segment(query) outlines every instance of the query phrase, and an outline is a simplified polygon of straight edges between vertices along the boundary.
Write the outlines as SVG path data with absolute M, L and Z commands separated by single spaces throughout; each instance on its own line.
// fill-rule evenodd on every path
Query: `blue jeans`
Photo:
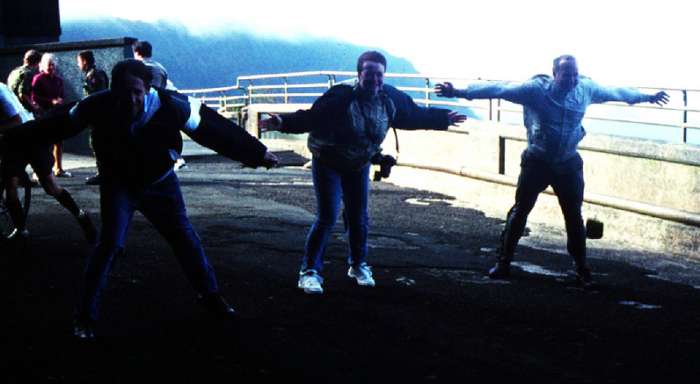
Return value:
M 172 248 L 188 279 L 200 294 L 214 293 L 218 291 L 215 274 L 206 257 L 199 237 L 191 225 L 187 216 L 184 202 L 177 176 L 173 172 L 162 180 L 152 185 L 144 187 L 130 187 L 106 180 L 100 186 L 101 221 L 102 225 L 99 241 L 86 266 L 84 290 L 77 315 L 97 320 L 99 298 L 105 286 L 114 257 L 123 252 L 129 225 L 135 210 L 139 210 L 168 242 Z
M 330 235 L 338 217 L 341 198 L 344 205 L 348 229 L 349 249 L 348 263 L 355 267 L 365 262 L 367 253 L 368 219 L 369 164 L 357 171 L 341 172 L 327 166 L 314 159 L 312 163 L 312 175 L 317 204 L 317 217 L 308 234 L 305 247 L 305 251 L 302 261 L 301 270 L 313 269 L 320 273 L 323 267 L 323 255 Z
M 521 170 L 516 191 L 515 203 L 508 213 L 505 228 L 502 234 L 502 252 L 500 261 L 510 263 L 516 246 L 525 229 L 527 217 L 535 205 L 538 195 L 551 185 L 557 198 L 564 217 L 567 235 L 567 249 L 578 267 L 585 267 L 586 261 L 586 233 L 581 211 L 584 194 L 583 161 L 578 154 L 570 159 L 558 164 L 550 164 L 533 156 L 526 151 L 522 154 Z

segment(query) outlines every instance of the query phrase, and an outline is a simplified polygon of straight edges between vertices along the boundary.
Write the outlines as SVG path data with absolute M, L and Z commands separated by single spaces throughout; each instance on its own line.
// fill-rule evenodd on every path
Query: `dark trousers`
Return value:
M 578 154 L 572 158 L 561 163 L 552 164 L 537 158 L 526 151 L 522 154 L 521 165 L 521 172 L 519 176 L 515 199 L 515 203 L 508 213 L 505 228 L 501 235 L 502 247 L 499 262 L 507 264 L 512 260 L 515 248 L 524 231 L 528 216 L 536 202 L 538 195 L 551 185 L 558 200 L 564 217 L 567 234 L 567 248 L 577 267 L 582 268 L 586 266 L 586 236 L 581 211 L 584 191 L 583 162 Z
M 94 132 L 91 128 L 89 136 L 89 146 L 95 159 L 97 170 L 97 174 L 99 174 L 100 164 L 100 162 L 97 156 L 97 152 L 100 151 L 95 149 L 96 145 L 94 136 L 93 132 Z
M 95 320 L 98 314 L 98 304 L 101 293 L 106 285 L 109 273 L 114 257 L 123 252 L 129 225 L 135 211 L 139 210 L 168 242 L 172 248 L 188 279 L 200 294 L 214 293 L 218 291 L 215 274 L 206 257 L 199 237 L 191 225 L 187 216 L 184 202 L 177 176 L 172 171 L 166 178 L 150 186 L 135 188 L 106 180 L 100 186 L 101 221 L 102 225 L 99 241 L 95 250 L 87 262 L 85 273 L 85 284 L 78 315 Z
M 338 217 L 341 199 L 345 208 L 345 216 L 348 228 L 349 250 L 348 263 L 355 267 L 365 262 L 367 253 L 368 221 L 369 164 L 360 170 L 341 172 L 325 165 L 314 159 L 312 163 L 312 174 L 317 203 L 317 217 L 308 234 L 305 247 L 305 252 L 302 260 L 301 271 L 312 269 L 321 272 L 323 265 L 323 255 L 330 235 Z

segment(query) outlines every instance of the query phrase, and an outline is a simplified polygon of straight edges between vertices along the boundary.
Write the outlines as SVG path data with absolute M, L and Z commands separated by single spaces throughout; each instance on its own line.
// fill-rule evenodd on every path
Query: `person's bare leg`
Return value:
M 56 175 L 61 174 L 59 173 L 63 171 L 62 162 L 62 143 L 56 143 L 53 147 L 54 164 L 53 169 L 53 174 Z

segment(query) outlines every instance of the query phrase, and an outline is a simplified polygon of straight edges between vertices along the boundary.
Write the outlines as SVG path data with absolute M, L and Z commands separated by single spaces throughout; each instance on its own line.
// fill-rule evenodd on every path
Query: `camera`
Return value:
M 379 170 L 374 172 L 373 181 L 381 181 L 382 178 L 387 178 L 390 176 L 391 168 L 397 164 L 397 160 L 393 156 L 389 155 L 382 155 L 381 153 L 377 153 L 371 160 L 371 164 L 376 164 L 380 166 Z
M 596 219 L 587 219 L 585 226 L 586 230 L 586 237 L 589 239 L 600 239 L 603 237 L 604 227 L 604 223 Z

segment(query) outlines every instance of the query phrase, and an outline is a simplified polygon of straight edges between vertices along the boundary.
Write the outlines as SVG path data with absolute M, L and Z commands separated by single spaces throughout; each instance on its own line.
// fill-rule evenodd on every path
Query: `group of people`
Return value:
M 260 141 L 235 124 L 194 99 L 153 84 L 154 74 L 142 60 L 124 60 L 113 66 L 110 89 L 89 96 L 70 108 L 61 109 L 40 119 L 7 129 L 5 139 L 16 145 L 32 142 L 54 143 L 90 127 L 101 180 L 100 186 L 101 228 L 98 242 L 87 262 L 83 290 L 75 312 L 74 335 L 82 339 L 94 339 L 99 302 L 114 257 L 123 252 L 129 223 L 135 210 L 141 211 L 169 243 L 205 308 L 228 319 L 236 313 L 221 295 L 213 269 L 206 257 L 199 238 L 187 217 L 178 179 L 172 168 L 182 148 L 180 131 L 186 132 L 193 140 L 221 154 L 250 166 L 274 167 L 279 161 Z M 312 154 L 312 177 L 317 205 L 316 219 L 308 233 L 298 277 L 298 288 L 309 294 L 323 293 L 323 256 L 342 201 L 346 215 L 349 247 L 347 275 L 361 286 L 375 286 L 375 280 L 367 260 L 369 165 L 381 152 L 381 145 L 389 128 L 445 130 L 464 121 L 466 116 L 455 111 L 417 106 L 409 95 L 383 82 L 388 63 L 381 53 L 369 50 L 358 57 L 356 83 L 335 85 L 315 101 L 310 109 L 270 117 L 259 122 L 260 130 L 277 130 L 290 133 L 309 133 L 308 146 Z M 582 160 L 576 146 L 586 133 L 580 123 L 589 104 L 610 101 L 668 103 L 668 95 L 664 92 L 645 94 L 633 89 L 603 87 L 578 74 L 576 58 L 564 54 L 553 61 L 553 76 L 539 75 L 522 83 L 476 83 L 461 91 L 449 83 L 438 84 L 434 90 L 439 96 L 471 99 L 502 98 L 523 105 L 529 147 L 523 152 L 515 203 L 508 213 L 497 263 L 488 273 L 492 279 L 507 278 L 516 245 L 538 195 L 549 185 L 553 186 L 565 217 L 569 251 L 573 257 L 578 280 L 585 285 L 593 281 L 586 262 L 585 231 L 581 214 L 583 195 Z
M 53 197 L 75 217 L 83 230 L 87 239 L 92 245 L 96 240 L 97 232 L 87 212 L 80 208 L 67 190 L 57 183 L 56 177 L 72 177 L 71 173 L 63 168 L 63 150 L 62 141 L 52 143 L 28 142 L 21 146 L 5 150 L 3 173 L 1 178 L 6 194 L 7 205 L 15 227 L 14 232 L 9 236 L 27 239 L 29 232 L 26 227 L 26 221 L 17 192 L 19 184 L 30 182 L 23 171 L 26 164 L 31 164 L 33 171 L 31 182 L 38 182 L 47 194 Z M 7 85 L 0 83 L 0 99 L 4 110 L 0 117 L 4 128 L 48 115 L 65 104 L 64 80 L 58 72 L 56 56 L 50 53 L 42 54 L 33 49 L 25 53 L 22 65 L 12 70 L 7 78 Z M 105 71 L 97 67 L 94 53 L 90 50 L 83 50 L 76 55 L 76 63 L 83 76 L 82 81 L 83 98 L 109 88 L 109 78 Z M 147 41 L 137 41 L 132 45 L 134 57 L 146 64 L 153 74 L 153 86 L 174 88 L 164 67 L 152 58 L 152 45 Z M 87 185 L 98 185 L 101 181 L 99 171 L 85 180 Z M 179 156 L 178 168 L 184 166 L 184 160 Z M 93 135 L 90 133 L 90 147 L 94 149 Z
M 375 284 L 370 267 L 366 264 L 367 242 L 367 179 L 370 160 L 378 153 L 389 126 L 406 129 L 444 129 L 465 120 L 466 116 L 436 108 L 420 108 L 413 103 L 410 97 L 383 82 L 386 65 L 385 57 L 376 52 L 368 52 L 359 57 L 357 65 L 358 81 L 355 86 L 337 85 L 320 97 L 310 109 L 271 117 L 260 122 L 260 129 L 294 133 L 309 132 L 308 147 L 313 155 L 312 171 L 318 209 L 317 217 L 308 234 L 297 287 L 311 294 L 323 293 L 322 256 L 330 233 L 337 216 L 341 197 L 344 203 L 348 223 L 349 263 L 348 277 L 356 278 L 359 285 L 371 286 Z M 522 155 L 521 170 L 516 190 L 515 203 L 509 211 L 503 232 L 496 265 L 488 271 L 488 276 L 495 279 L 508 278 L 516 245 L 524 231 L 527 217 L 540 193 L 551 185 L 558 198 L 565 220 L 568 242 L 567 247 L 574 260 L 578 282 L 584 285 L 592 284 L 591 272 L 586 262 L 586 234 L 581 211 L 584 190 L 583 163 L 576 146 L 586 133 L 581 124 L 588 105 L 610 101 L 623 101 L 631 104 L 643 102 L 665 104 L 670 99 L 664 91 L 648 95 L 633 89 L 602 87 L 587 77 L 579 76 L 576 59 L 570 55 L 562 55 L 553 61 L 552 76 L 538 75 L 523 83 L 493 82 L 476 83 L 463 90 L 456 89 L 448 82 L 435 86 L 437 96 L 452 98 L 459 97 L 467 99 L 504 99 L 524 106 L 524 124 L 527 130 L 528 146 Z
M 87 212 L 79 207 L 68 190 L 58 184 L 56 177 L 72 177 L 70 173 L 64 170 L 62 164 L 62 141 L 49 142 L 27 141 L 3 148 L 2 153 L 2 166 L 0 175 L 5 193 L 7 207 L 16 229 L 10 236 L 26 240 L 29 233 L 26 227 L 26 220 L 17 191 L 20 184 L 30 182 L 25 170 L 26 164 L 31 164 L 35 178 L 47 194 L 53 197 L 75 217 L 83 230 L 88 241 L 92 243 L 96 240 L 96 230 Z M 47 116 L 64 105 L 64 91 L 63 80 L 57 72 L 55 55 L 49 53 L 41 54 L 35 50 L 30 50 L 24 54 L 24 64 L 12 71 L 8 77 L 8 86 L 0 82 L 0 118 L 3 122 L 4 130 L 16 125 Z M 92 57 L 92 52 L 86 51 L 77 55 L 79 66 L 82 57 Z M 86 70 L 94 69 L 94 64 L 91 68 L 85 65 Z M 107 86 L 105 78 L 103 85 Z
M 18 98 L 26 110 L 37 116 L 43 115 L 64 102 L 64 86 L 62 77 L 58 75 L 55 56 L 50 53 L 42 54 L 35 50 L 30 50 L 25 53 L 22 65 L 10 72 L 6 83 Z M 62 158 L 62 143 L 55 143 L 53 147 L 54 162 L 53 167 L 54 176 L 70 178 L 71 174 L 63 169 Z

